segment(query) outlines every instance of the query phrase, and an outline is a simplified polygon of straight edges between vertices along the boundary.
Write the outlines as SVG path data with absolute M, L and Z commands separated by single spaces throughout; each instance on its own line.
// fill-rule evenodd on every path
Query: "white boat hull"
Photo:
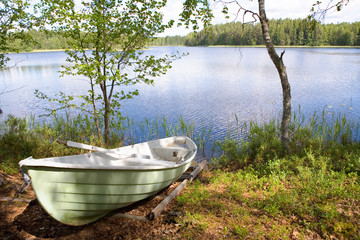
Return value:
M 58 158 L 40 159 L 27 159 L 20 162 L 23 168 L 32 179 L 32 185 L 39 202 L 52 217 L 65 224 L 72 225 L 83 225 L 95 221 L 115 209 L 121 208 L 151 196 L 173 183 L 187 170 L 196 154 L 196 146 L 189 138 L 185 139 L 184 147 L 170 145 L 178 138 L 174 137 L 155 141 L 148 142 L 111 150 L 111 153 L 92 153 L 90 157 L 86 154 Z M 155 153 L 160 151 L 163 155 L 161 160 Z M 139 156 L 149 156 L 149 158 L 136 158 Z M 184 156 L 177 160 L 175 155 Z M 168 154 L 168 160 L 163 159 Z M 91 163 L 87 165 L 86 159 Z M 184 150 L 184 155 L 180 152 Z M 119 158 L 120 154 L 124 158 Z M 163 151 L 160 149 L 168 149 Z

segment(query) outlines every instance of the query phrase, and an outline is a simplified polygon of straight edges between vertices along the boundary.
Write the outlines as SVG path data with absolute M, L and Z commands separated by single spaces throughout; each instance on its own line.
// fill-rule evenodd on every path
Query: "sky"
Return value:
M 306 18 L 310 13 L 312 6 L 317 0 L 265 0 L 265 8 L 267 17 L 271 19 L 288 18 Z M 351 22 L 360 21 L 360 0 L 351 0 L 340 12 L 334 11 L 329 12 L 326 17 L 322 22 L 326 24 L 328 23 Z M 182 0 L 168 0 L 167 6 L 164 12 L 164 19 L 176 19 L 182 9 Z M 221 12 L 222 6 L 219 4 L 212 6 L 215 17 L 212 23 L 214 24 L 225 23 L 234 21 L 242 21 L 242 17 L 236 20 L 234 16 L 227 20 Z M 161 37 L 166 36 L 182 35 L 183 36 L 191 32 L 191 30 L 180 27 L 176 27 L 176 23 L 172 29 L 168 29 L 165 33 L 161 34 Z M 247 0 L 239 0 L 243 7 L 257 12 L 258 5 L 256 0 L 251 1 Z M 229 12 L 236 12 L 236 7 L 234 4 L 233 7 L 229 7 Z M 328 3 L 330 0 L 323 0 L 324 3 Z

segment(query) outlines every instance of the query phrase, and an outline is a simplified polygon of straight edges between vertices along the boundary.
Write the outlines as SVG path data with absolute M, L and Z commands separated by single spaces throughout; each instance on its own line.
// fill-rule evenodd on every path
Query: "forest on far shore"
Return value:
M 283 46 L 360 46 L 360 22 L 331 24 L 322 24 L 309 21 L 305 19 L 272 19 L 270 22 L 270 34 L 274 45 Z M 230 45 L 236 45 L 251 46 L 264 45 L 262 37 L 261 26 L 259 23 L 252 23 L 244 24 L 240 22 L 234 22 L 230 23 L 215 25 L 208 29 L 195 33 L 191 33 L 186 36 L 172 36 L 157 38 L 150 43 L 151 46 L 176 46 L 180 45 L 187 46 Z M 57 49 L 66 49 L 67 47 L 65 38 L 61 33 L 49 30 L 30 30 L 28 33 L 32 39 L 31 43 L 27 42 L 23 42 L 19 39 L 9 43 L 14 49 L 20 49 L 20 51 L 46 50 Z
M 360 22 L 332 24 L 321 24 L 317 22 L 310 22 L 306 19 L 273 19 L 269 21 L 270 33 L 273 44 L 281 46 L 360 46 Z M 170 45 L 200 46 L 215 45 L 240 45 L 249 46 L 264 45 L 260 23 L 252 23 L 244 24 L 240 22 L 213 25 L 210 29 L 203 30 L 197 33 L 191 33 L 184 37 L 179 36 L 159 38 L 154 41 L 155 45 L 163 46 Z

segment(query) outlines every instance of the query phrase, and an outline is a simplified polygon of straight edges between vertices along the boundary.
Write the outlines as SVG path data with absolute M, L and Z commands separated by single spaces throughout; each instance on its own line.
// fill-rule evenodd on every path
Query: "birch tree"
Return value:
M 24 32 L 30 28 L 30 23 L 28 15 L 25 11 L 29 5 L 26 0 L 0 0 L 0 70 L 6 68 L 9 58 L 5 54 L 9 52 L 16 52 L 20 50 L 10 46 L 9 43 L 17 39 L 20 39 L 27 43 L 28 39 L 28 35 Z M 0 89 L 0 96 L 6 93 L 9 93 L 17 89 L 12 89 L 8 90 L 6 86 L 2 89 Z M 0 109 L 0 115 L 2 112 L 1 107 Z
M 38 97 L 61 103 L 60 108 L 48 109 L 52 112 L 71 107 L 80 109 L 85 112 L 90 113 L 96 125 L 98 136 L 104 136 L 106 145 L 110 142 L 110 130 L 111 118 L 120 116 L 121 102 L 126 99 L 130 99 L 139 94 L 138 89 L 127 90 L 127 87 L 142 83 L 150 85 L 154 84 L 154 78 L 166 73 L 171 66 L 172 57 L 166 56 L 159 58 L 152 56 L 145 56 L 142 51 L 155 36 L 173 25 L 173 21 L 163 23 L 163 16 L 160 11 L 166 4 L 166 0 L 105 0 L 83 1 L 79 4 L 72 0 L 42 0 L 37 7 L 41 14 L 39 21 L 44 29 L 51 25 L 53 30 L 63 35 L 68 40 L 67 61 L 71 65 L 63 66 L 62 76 L 71 75 L 82 76 L 87 79 L 89 88 L 86 94 L 75 96 L 60 92 L 57 96 L 49 96 L 39 91 L 35 91 Z M 81 100 L 81 104 L 74 102 L 75 99 Z
M 288 146 L 290 139 L 289 130 L 291 115 L 291 94 L 290 85 L 285 65 L 284 64 L 283 59 L 285 52 L 277 53 L 271 39 L 269 31 L 269 22 L 266 15 L 265 6 L 265 0 L 258 0 L 258 12 L 251 11 L 245 7 L 240 0 L 232 0 L 226 1 L 221 0 L 215 1 L 219 4 L 223 4 L 223 8 L 222 12 L 225 14 L 229 14 L 229 5 L 232 4 L 237 6 L 237 10 L 235 11 L 236 17 L 250 15 L 254 21 L 260 21 L 262 30 L 262 37 L 265 43 L 268 54 L 276 68 L 279 75 L 280 81 L 282 87 L 283 101 L 283 106 L 281 126 L 281 142 L 286 146 Z M 210 3 L 206 0 L 200 0 L 196 1 L 185 1 L 184 10 L 180 17 L 186 25 L 195 24 L 195 29 L 197 29 L 198 25 L 197 21 L 199 17 L 195 18 L 191 18 L 191 15 L 202 14 L 205 27 L 208 26 L 213 16 L 210 9 Z
M 29 4 L 26 0 L 0 0 L 0 70 L 6 66 L 6 63 L 9 59 L 5 55 L 5 53 L 16 51 L 19 50 L 10 47 L 8 42 L 19 38 L 24 39 L 25 35 L 24 34 L 24 30 L 28 28 L 29 24 L 26 12 L 25 11 Z

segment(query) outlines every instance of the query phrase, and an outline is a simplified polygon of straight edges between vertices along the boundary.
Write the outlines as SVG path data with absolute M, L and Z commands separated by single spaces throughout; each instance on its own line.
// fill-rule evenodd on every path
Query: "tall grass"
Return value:
M 213 160 L 215 164 L 225 165 L 232 164 L 240 168 L 249 167 L 257 169 L 261 171 L 265 174 L 269 173 L 274 165 L 274 161 L 278 162 L 279 167 L 287 170 L 296 171 L 296 165 L 314 166 L 314 162 L 309 156 L 314 156 L 315 159 L 320 156 L 326 158 L 328 167 L 335 171 L 356 172 L 360 173 L 360 145 L 359 141 L 360 127 L 359 123 L 347 117 L 343 114 L 335 114 L 329 115 L 324 111 L 320 113 L 315 113 L 308 118 L 303 114 L 300 108 L 293 113 L 290 125 L 290 133 L 291 139 L 288 150 L 283 146 L 279 140 L 280 132 L 280 122 L 276 120 L 272 120 L 264 124 L 259 124 L 252 121 L 247 125 L 247 129 L 243 131 L 244 124 L 238 123 L 241 135 L 227 134 L 233 136 L 216 142 L 215 149 L 220 156 Z
M 203 127 L 202 131 L 196 134 L 194 132 L 195 127 L 193 123 L 188 123 L 180 116 L 177 123 L 171 123 L 164 117 L 151 121 L 147 118 L 136 125 L 132 119 L 126 117 L 122 117 L 112 121 L 111 126 L 111 140 L 109 145 L 105 146 L 102 136 L 98 136 L 95 124 L 88 116 L 80 115 L 73 117 L 69 114 L 63 115 L 53 115 L 45 121 L 38 120 L 32 116 L 28 118 L 19 118 L 12 116 L 8 116 L 6 120 L 0 124 L 0 167 L 8 173 L 15 173 L 18 169 L 18 162 L 22 159 L 31 156 L 38 158 L 76 154 L 82 152 L 79 149 L 69 148 L 56 143 L 58 139 L 65 140 L 69 140 L 104 147 L 112 148 L 144 141 L 147 141 L 177 135 L 189 136 L 195 140 L 201 152 L 205 154 L 205 144 L 208 140 L 211 130 L 207 130 Z
M 187 123 L 181 114 L 176 122 L 170 122 L 164 117 L 151 120 L 147 118 L 138 123 L 126 117 L 121 117 L 111 122 L 111 142 L 109 146 L 105 146 L 102 137 L 97 135 L 96 128 L 93 120 L 85 115 L 72 116 L 68 114 L 62 115 L 54 115 L 46 121 L 41 121 L 31 117 L 22 119 L 10 116 L 0 124 L 0 160 L 8 165 L 16 166 L 19 159 L 30 156 L 38 157 L 57 156 L 78 152 L 78 150 L 68 150 L 58 147 L 54 147 L 57 139 L 69 140 L 107 147 L 115 147 L 176 135 L 188 136 L 196 141 L 202 155 L 212 155 L 211 149 L 215 149 L 216 157 L 213 162 L 219 165 L 233 165 L 237 168 L 254 168 L 266 174 L 272 171 L 298 171 L 295 166 L 299 165 L 314 166 L 314 162 L 310 156 L 316 158 L 321 156 L 327 159 L 328 167 L 335 171 L 360 172 L 360 163 L 359 124 L 343 115 L 339 114 L 330 115 L 325 111 L 306 117 L 299 109 L 293 113 L 290 128 L 291 141 L 289 149 L 285 149 L 279 140 L 280 132 L 280 122 L 275 119 L 263 124 L 252 121 L 245 123 L 240 122 L 235 114 L 235 122 L 233 126 L 229 126 L 229 130 L 225 138 L 218 141 L 212 146 L 211 138 L 212 128 L 195 126 L 193 122 Z

